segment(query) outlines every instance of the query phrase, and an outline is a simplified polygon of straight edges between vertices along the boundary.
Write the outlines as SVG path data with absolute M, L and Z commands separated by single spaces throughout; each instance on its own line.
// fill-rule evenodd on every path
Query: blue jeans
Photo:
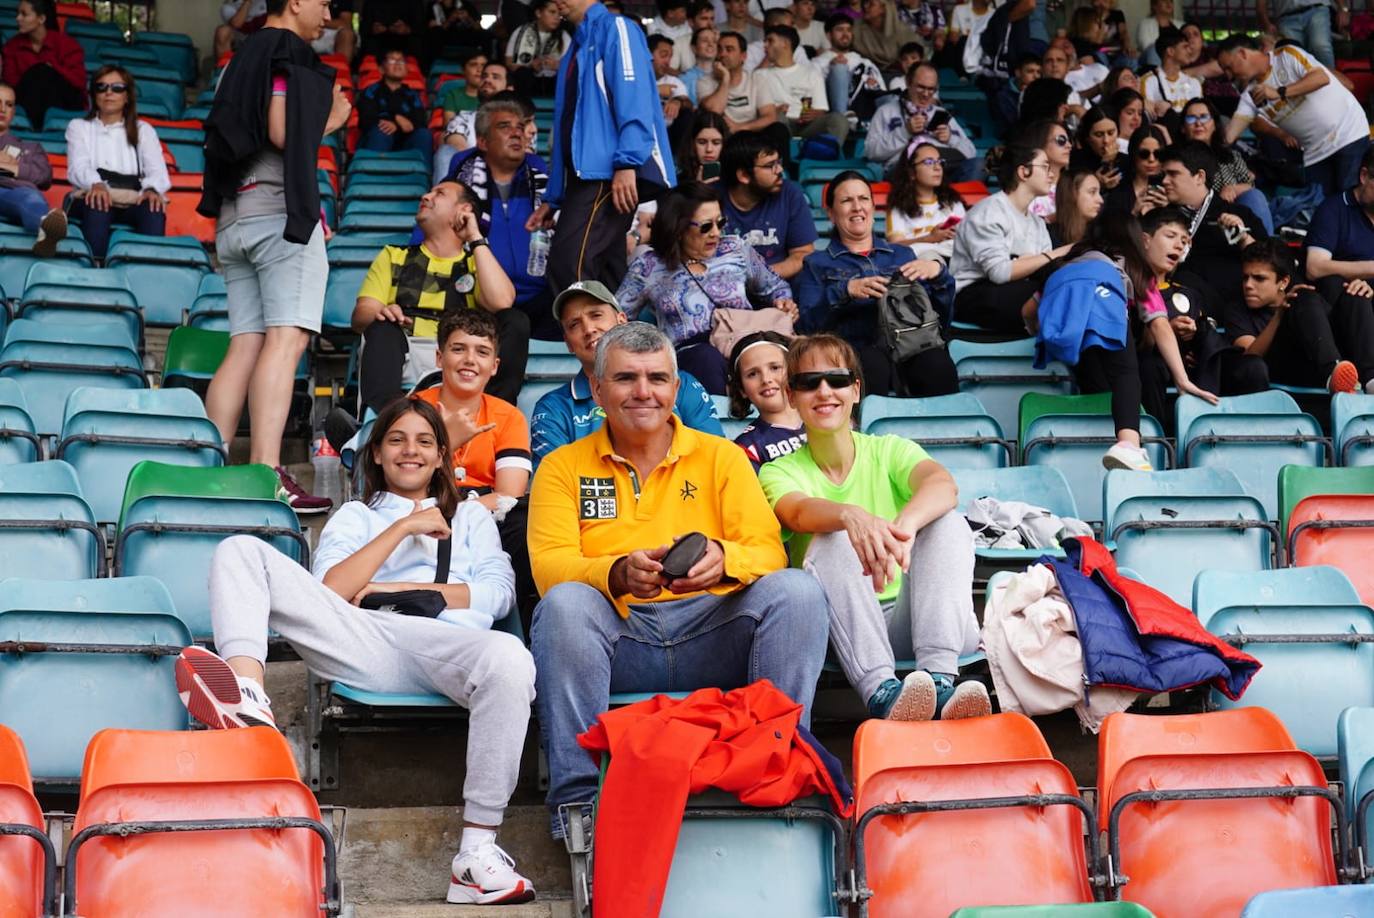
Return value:
M 827 97 L 830 111 L 839 112 L 849 112 L 850 87 L 852 74 L 847 64 L 832 64 L 828 69 L 826 76 Z
M 1267 235 L 1274 235 L 1274 222 L 1268 198 L 1255 187 L 1237 196 L 1235 203 L 1248 207 L 1262 222 Z
M 1305 174 L 1309 185 L 1318 185 L 1325 195 L 1338 195 L 1358 184 L 1361 162 L 1369 145 L 1368 137 L 1361 138 L 1341 148 L 1330 156 L 1318 162 L 1305 167 Z
M 146 202 L 127 207 L 110 207 L 103 211 L 89 208 L 83 200 L 73 200 L 69 210 L 69 217 L 80 221 L 83 233 L 95 258 L 104 261 L 113 225 L 117 224 L 131 227 L 136 233 L 155 236 L 165 236 L 166 212 L 154 212 Z
M 1282 36 L 1296 42 L 1299 46 L 1308 51 L 1327 68 L 1334 69 L 1335 65 L 1329 3 L 1323 2 L 1278 18 L 1276 24 Z
M 8 187 L 0 189 L 0 219 L 20 223 L 26 231 L 36 233 L 42 220 L 49 208 L 43 195 L 33 187 Z
M 781 691 L 804 706 L 803 722 L 809 725 L 811 704 L 826 652 L 829 614 L 825 595 L 810 573 L 786 568 L 725 596 L 705 594 L 688 599 L 631 605 L 631 615 L 623 620 L 600 591 L 584 583 L 566 582 L 549 589 L 535 609 L 530 646 L 536 662 L 536 703 L 542 741 L 548 757 L 551 778 L 547 799 L 555 838 L 562 834 L 557 814 L 560 804 L 593 800 L 598 786 L 599 765 L 575 741 L 609 707 L 609 693 L 684 691 L 711 686 L 730 689 L 768 678 Z
M 398 130 L 390 135 L 384 134 L 377 125 L 362 134 L 360 146 L 365 149 L 383 152 L 409 150 L 420 150 L 428 163 L 432 155 L 432 136 L 427 128 L 419 127 L 407 134 Z

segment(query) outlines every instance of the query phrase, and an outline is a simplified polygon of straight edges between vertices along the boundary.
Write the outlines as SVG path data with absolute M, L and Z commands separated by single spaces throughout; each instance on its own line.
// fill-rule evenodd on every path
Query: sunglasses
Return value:
M 1055 144 L 1062 147 L 1066 147 L 1070 145 L 1070 138 L 1066 135 L 1057 135 L 1052 138 Z
M 94 85 L 94 90 L 97 94 L 106 92 L 110 92 L 120 94 L 127 92 L 127 84 L 122 82 L 99 82 Z
M 689 224 L 704 235 L 710 232 L 712 228 L 723 230 L 726 224 L 726 220 L 723 216 L 715 219 Z
M 1157 160 L 1159 157 L 1159 150 L 1141 148 L 1136 151 L 1136 158 L 1142 160 Z
M 1190 125 L 1207 123 L 1212 120 L 1211 115 L 1207 113 L 1201 114 L 1185 115 L 1183 119 L 1186 124 Z
M 832 389 L 842 389 L 855 385 L 856 379 L 854 372 L 847 370 L 824 371 L 799 373 L 790 377 L 788 382 L 791 389 L 798 391 L 808 392 L 817 390 L 823 381 Z
M 915 165 L 928 167 L 943 166 L 947 163 L 942 158 L 927 157 L 920 160 L 916 161 Z

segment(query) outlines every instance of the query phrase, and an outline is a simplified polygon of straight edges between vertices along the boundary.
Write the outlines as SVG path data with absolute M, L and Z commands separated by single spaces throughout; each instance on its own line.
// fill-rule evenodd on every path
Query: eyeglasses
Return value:
M 127 92 L 128 87 L 126 83 L 120 82 L 99 82 L 94 85 L 94 91 L 98 94 L 108 92 L 119 94 Z
M 1201 113 L 1203 114 L 1185 115 L 1182 120 L 1188 125 L 1199 124 L 1204 124 L 1209 122 L 1213 119 L 1209 113 Z
M 1159 151 L 1155 149 L 1141 148 L 1137 150 L 1135 155 L 1138 160 L 1157 160 L 1159 157 Z
M 784 167 L 781 158 L 762 163 L 756 163 L 753 168 L 776 172 L 782 172 Z
M 1066 135 L 1055 135 L 1052 139 L 1055 144 L 1062 147 L 1066 147 L 1070 145 L 1070 138 Z
M 798 391 L 808 392 L 817 390 L 823 381 L 832 389 L 842 389 L 853 385 L 857 380 L 854 372 L 846 369 L 799 373 L 790 377 L 788 382 L 791 389 Z
M 946 163 L 945 159 L 939 158 L 928 157 L 916 161 L 915 165 L 919 166 L 932 167 L 938 166 L 943 167 Z
M 934 94 L 938 89 L 938 85 L 932 85 L 914 84 L 913 88 L 916 92 L 924 94 Z
M 723 216 L 715 219 L 689 224 L 692 227 L 696 229 L 704 235 L 710 232 L 713 227 L 719 230 L 723 230 L 726 224 L 726 220 Z

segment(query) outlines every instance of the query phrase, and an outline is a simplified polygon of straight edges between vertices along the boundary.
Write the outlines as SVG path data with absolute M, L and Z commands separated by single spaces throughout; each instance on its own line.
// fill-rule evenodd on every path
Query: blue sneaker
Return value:
M 868 701 L 868 712 L 873 718 L 899 721 L 927 721 L 933 718 L 936 707 L 936 687 L 931 675 L 922 670 L 909 674 L 903 682 L 893 678 L 884 681 Z
M 986 716 L 992 713 L 990 698 L 985 686 L 979 681 L 971 680 L 956 685 L 952 674 L 931 673 L 936 693 L 935 705 L 936 719 L 949 720 Z

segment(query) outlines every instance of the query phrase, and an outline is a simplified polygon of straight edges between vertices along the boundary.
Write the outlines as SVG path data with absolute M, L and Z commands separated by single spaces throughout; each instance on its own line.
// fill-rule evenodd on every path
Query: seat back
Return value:
M 0 918 L 31 918 L 44 914 L 44 852 L 33 839 L 16 836 L 0 836 Z M 0 724 L 0 824 L 23 825 L 41 831 L 45 828 L 42 812 L 33 792 L 28 761 L 24 745 L 18 734 L 8 726 Z
M 1358 467 L 1374 465 L 1374 395 L 1349 393 L 1338 393 L 1331 398 L 1332 425 L 1331 429 L 1335 444 L 1337 464 L 1344 467 Z
M 1097 785 L 1099 801 L 1105 801 L 1115 792 L 1114 785 L 1118 774 L 1128 761 L 1142 756 L 1281 751 L 1297 749 L 1285 726 L 1271 711 L 1258 707 L 1197 714 L 1180 714 L 1161 716 L 1113 713 L 1103 721 L 1098 742 L 1098 774 Z M 1098 802 L 1099 826 L 1105 830 L 1110 809 Z
M 1374 609 L 1358 605 L 1302 605 L 1228 606 L 1217 611 L 1204 624 L 1213 635 L 1247 635 L 1246 650 L 1263 664 L 1242 699 L 1233 702 L 1214 690 L 1212 700 L 1217 708 L 1265 707 L 1282 720 L 1299 747 L 1317 756 L 1334 757 L 1337 753 L 1336 722 L 1346 706 L 1374 706 L 1374 644 L 1340 642 L 1341 634 L 1374 635 Z M 1330 639 L 1321 642 L 1264 643 L 1264 635 L 1327 635 Z
M 1021 714 L 1007 712 L 986 717 L 949 721 L 934 721 L 918 724 L 869 719 L 860 724 L 854 736 L 853 771 L 856 789 L 879 771 L 897 768 L 953 765 L 1028 759 L 1052 758 L 1049 747 L 1033 721 Z
M 160 261 L 143 261 L 144 257 L 155 257 L 152 250 L 177 256 L 178 246 L 158 247 L 138 245 L 139 252 L 121 255 L 118 259 L 111 253 L 110 265 L 118 265 L 128 286 L 134 293 L 144 310 L 145 322 L 151 326 L 177 326 L 182 322 L 182 312 L 189 307 L 196 297 L 201 278 L 208 270 L 208 264 L 164 263 Z
M 1078 517 L 1078 510 L 1071 491 L 1062 473 L 1057 469 L 1044 466 L 1022 466 L 998 469 L 956 469 L 952 471 L 959 489 L 959 508 L 963 513 L 977 497 L 991 496 L 1000 500 L 1018 500 L 1042 507 L 1061 517 Z
M 1233 496 L 1247 493 L 1235 473 L 1225 468 L 1182 468 L 1162 471 L 1140 472 L 1121 470 L 1109 471 L 1103 481 L 1104 534 L 1109 537 L 1117 524 L 1115 508 L 1128 498 L 1140 496 L 1164 497 L 1185 496 Z
M 22 389 L 14 379 L 0 378 L 0 465 L 36 462 L 41 454 L 41 442 L 27 407 L 27 403 Z
M 1061 471 L 1072 489 L 1076 504 L 1086 520 L 1103 520 L 1103 485 L 1107 472 L 1102 463 L 1102 454 L 1117 441 L 1114 423 L 1109 414 L 1096 414 L 1085 411 L 1065 414 L 1041 413 L 1026 419 L 1026 402 L 1034 398 L 1038 401 L 1086 398 L 1082 396 L 1054 397 L 1028 395 L 1022 399 L 1021 460 L 1024 465 L 1055 467 Z M 1157 469 L 1168 468 L 1168 454 L 1161 441 L 1144 445 L 1152 465 Z M 1163 432 L 1157 420 L 1142 414 L 1140 429 L 1141 436 L 1157 441 L 1163 440 Z
M 1323 468 L 1298 465 L 1291 465 L 1281 468 L 1278 477 L 1279 504 L 1281 509 L 1280 522 L 1285 533 L 1289 531 L 1291 515 L 1299 502 L 1308 497 L 1319 495 L 1343 495 L 1374 494 L 1374 468 Z
M 1374 570 L 1369 563 L 1371 549 L 1374 545 L 1374 494 L 1356 495 L 1318 495 L 1305 498 L 1299 502 L 1288 520 L 1290 552 L 1289 563 L 1295 566 L 1328 564 L 1337 567 L 1349 577 L 1364 602 L 1374 602 Z M 1357 524 L 1349 528 L 1319 528 L 1326 522 Z
M 1009 447 L 1001 443 L 976 441 L 1004 440 L 1003 432 L 994 419 L 985 415 L 956 416 L 937 415 L 933 416 L 887 416 L 867 423 L 866 432 L 873 435 L 890 434 L 913 440 L 920 444 L 933 459 L 949 468 L 1002 468 L 1011 465 Z
M 982 405 L 975 396 L 961 392 L 948 395 L 919 398 L 912 398 L 881 395 L 868 395 L 863 397 L 860 403 L 858 415 L 862 420 L 864 432 L 871 432 L 873 423 L 889 418 L 919 418 L 961 416 L 978 416 L 987 414 Z
M 1186 800 L 1130 803 L 1123 808 L 1113 843 L 1119 846 L 1118 871 L 1131 879 L 1122 890 L 1122 899 L 1137 902 L 1159 915 L 1236 915 L 1255 894 L 1274 889 L 1334 884 L 1337 880 L 1331 840 L 1329 803 L 1320 797 L 1300 797 L 1286 801 L 1246 799 Z M 1308 754 L 1295 751 L 1147 755 L 1127 761 L 1115 777 L 1110 794 L 1101 796 L 1103 812 L 1109 812 L 1124 796 L 1140 791 L 1228 788 L 1269 788 L 1314 787 L 1326 792 L 1326 780 L 1320 765 Z
M 1374 828 L 1374 808 L 1368 809 L 1363 826 L 1358 824 L 1360 802 L 1374 790 L 1374 707 L 1346 707 L 1337 720 L 1337 741 L 1340 778 L 1345 788 L 1346 815 L 1358 841 L 1362 832 L 1366 846 Z
M 221 364 L 228 349 L 229 333 L 190 326 L 180 326 L 172 330 L 169 336 L 165 355 L 162 381 L 163 387 L 183 387 L 196 388 L 196 384 L 208 382 Z
M 1079 904 L 1061 904 L 1042 906 L 995 906 L 962 908 L 951 914 L 949 918 L 1154 918 L 1151 912 L 1138 904 L 1130 902 L 1096 902 Z
M 1349 578 L 1335 566 L 1313 566 L 1300 568 L 1240 572 L 1209 570 L 1200 571 L 1195 580 L 1191 607 L 1201 622 L 1209 621 L 1216 611 L 1227 606 L 1358 604 L 1361 600 Z
M 55 435 L 60 432 L 65 402 L 71 391 L 82 386 L 126 389 L 145 388 L 147 384 L 141 359 L 134 349 L 124 346 L 91 345 L 80 333 L 57 324 L 19 318 L 10 327 L 0 354 L 0 376 L 14 379 L 23 390 L 32 420 L 40 433 Z
M 955 359 L 961 392 L 975 395 L 984 406 L 988 414 L 995 418 L 1004 431 L 1018 430 L 1019 400 L 1027 393 L 1066 395 L 1073 393 L 1074 384 L 1071 372 L 1062 363 L 1052 362 L 1044 369 L 1035 369 L 1030 356 L 987 356 L 975 354 L 970 356 Z
M 69 493 L 25 493 L 5 490 L 6 470 L 25 466 L 0 466 L 0 572 L 41 572 L 50 579 L 63 580 L 92 578 L 104 573 L 104 541 L 98 533 L 93 512 L 87 503 L 78 495 Z
M 1312 888 L 1276 890 L 1261 893 L 1250 900 L 1241 914 L 1241 918 L 1289 918 L 1296 915 L 1316 915 L 1353 916 L 1374 914 L 1374 886 L 1325 886 Z

